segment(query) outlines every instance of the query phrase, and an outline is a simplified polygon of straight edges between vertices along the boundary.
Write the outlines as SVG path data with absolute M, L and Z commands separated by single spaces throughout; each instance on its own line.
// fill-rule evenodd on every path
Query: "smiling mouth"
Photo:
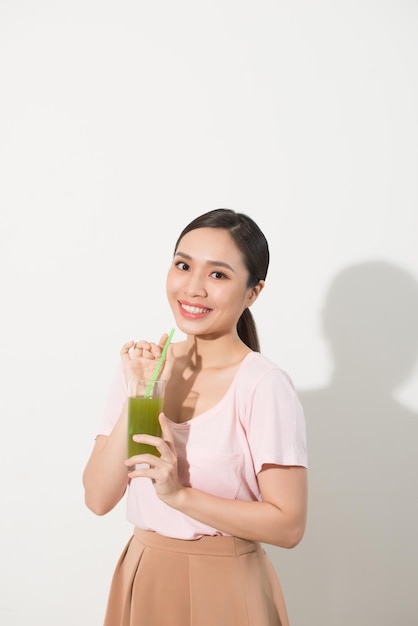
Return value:
M 209 313 L 212 309 L 194 306 L 188 305 L 181 303 L 180 304 L 181 308 L 187 312 L 187 313 L 199 315 L 197 314 L 204 314 Z

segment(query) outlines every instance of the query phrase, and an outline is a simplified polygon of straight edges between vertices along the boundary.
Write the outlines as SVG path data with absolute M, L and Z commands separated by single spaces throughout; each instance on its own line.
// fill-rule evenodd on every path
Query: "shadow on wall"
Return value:
M 333 368 L 329 386 L 299 393 L 307 418 L 310 486 L 308 526 L 305 538 L 295 551 L 279 557 L 279 572 L 287 592 L 291 621 L 299 626 L 394 626 L 411 626 L 418 623 L 418 414 L 395 400 L 395 393 L 414 368 L 418 353 L 418 282 L 403 269 L 377 260 L 348 267 L 337 276 L 330 287 L 323 312 L 323 330 L 331 348 Z

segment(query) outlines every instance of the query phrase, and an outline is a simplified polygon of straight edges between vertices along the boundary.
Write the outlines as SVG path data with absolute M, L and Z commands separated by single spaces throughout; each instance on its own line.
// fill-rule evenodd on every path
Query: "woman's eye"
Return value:
M 216 271 L 211 274 L 214 278 L 219 279 L 226 278 L 225 274 L 221 273 L 223 272 Z
M 180 261 L 176 263 L 176 267 L 181 270 L 185 271 L 189 269 L 189 265 L 186 263 L 182 261 Z

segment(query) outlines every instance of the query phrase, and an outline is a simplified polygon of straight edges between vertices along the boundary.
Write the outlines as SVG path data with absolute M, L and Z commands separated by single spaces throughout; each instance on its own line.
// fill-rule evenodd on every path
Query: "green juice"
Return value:
M 142 397 L 128 397 L 128 431 L 127 452 L 128 458 L 138 454 L 149 453 L 160 457 L 158 450 L 153 446 L 133 441 L 133 434 L 148 434 L 161 437 L 161 429 L 158 418 L 163 409 L 163 398 L 153 397 L 144 398 Z

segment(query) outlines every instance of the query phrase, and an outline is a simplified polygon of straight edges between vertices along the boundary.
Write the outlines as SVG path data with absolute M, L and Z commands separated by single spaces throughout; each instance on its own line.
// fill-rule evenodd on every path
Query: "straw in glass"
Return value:
M 156 381 L 163 362 L 168 348 L 170 344 L 175 331 L 176 329 L 172 328 L 164 346 L 161 354 L 146 390 L 144 396 L 146 398 L 148 398 L 152 390 L 154 382 Z

